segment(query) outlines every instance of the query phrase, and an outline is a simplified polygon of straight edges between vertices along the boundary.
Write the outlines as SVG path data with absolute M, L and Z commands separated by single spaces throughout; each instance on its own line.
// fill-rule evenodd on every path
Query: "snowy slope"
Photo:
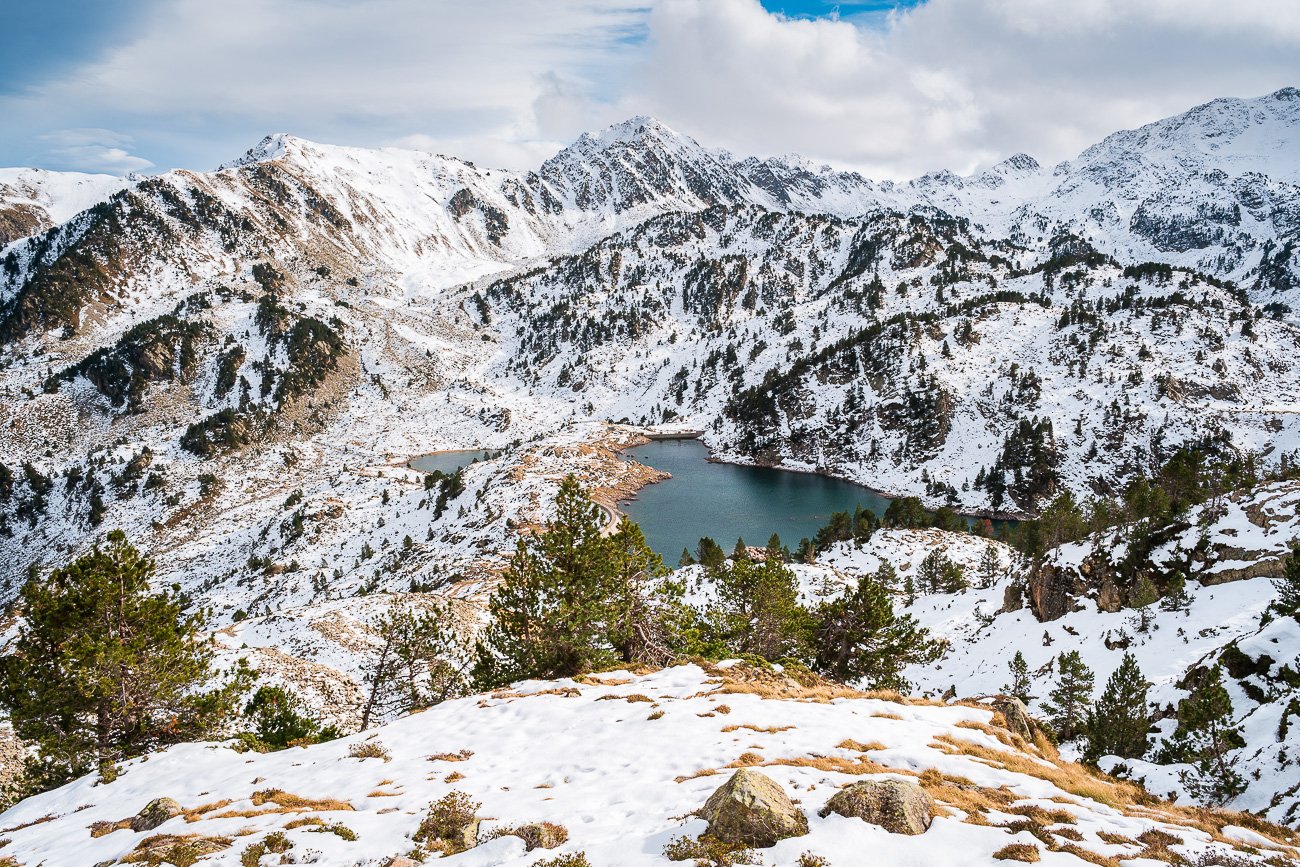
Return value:
M 10 243 L 63 223 L 129 185 L 130 181 L 116 176 L 67 172 L 54 172 L 38 169 L 16 168 L 0 168 L 0 250 Z
M 1035 848 L 1046 864 L 1149 863 L 1151 830 L 1170 834 L 1169 850 L 1198 863 L 1285 863 L 1299 855 L 1293 834 L 1225 814 L 1196 813 L 1156 802 L 1134 803 L 1135 791 L 1094 778 L 998 728 L 986 708 L 896 702 L 843 691 L 834 700 L 776 675 L 740 668 L 709 673 L 691 665 L 643 675 L 613 672 L 581 681 L 529 682 L 500 693 L 454 701 L 361 735 L 328 744 L 264 755 L 239 755 L 219 745 L 183 745 L 127 765 L 118 780 L 102 786 L 87 778 L 25 802 L 4 814 L 8 855 L 23 864 L 96 864 L 127 857 L 151 835 L 200 835 L 222 848 L 199 863 L 235 866 L 247 850 L 280 829 L 292 844 L 286 856 L 268 855 L 259 864 L 379 865 L 414 848 L 411 837 L 430 802 L 456 790 L 481 803 L 478 847 L 446 860 L 452 865 L 525 865 L 564 853 L 583 852 L 594 867 L 668 864 L 661 850 L 673 837 L 703 832 L 706 822 L 689 817 L 737 766 L 758 766 L 785 790 L 808 816 L 810 832 L 760 852 L 763 864 L 792 866 L 803 852 L 815 853 L 838 867 L 863 863 L 864 851 L 880 863 L 942 865 L 996 864 L 993 855 L 1012 843 Z M 895 835 L 860 820 L 816 814 L 838 787 L 865 778 L 919 779 L 943 812 L 920 836 Z M 91 837 L 91 823 L 117 823 L 161 796 L 174 797 L 189 813 L 144 834 L 124 828 Z M 518 836 L 491 837 L 495 829 L 539 820 L 564 825 L 569 839 L 556 850 L 527 852 Z M 257 792 L 276 791 L 335 802 L 283 810 Z M 359 743 L 383 747 L 383 758 L 349 758 Z M 337 823 L 355 833 L 354 841 L 320 829 Z M 322 823 L 282 830 L 306 816 Z M 1208 861 L 1215 853 L 1241 861 Z

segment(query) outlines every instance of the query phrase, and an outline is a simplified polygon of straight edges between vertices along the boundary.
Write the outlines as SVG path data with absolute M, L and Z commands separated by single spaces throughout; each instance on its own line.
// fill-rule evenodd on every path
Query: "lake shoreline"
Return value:
M 703 432 L 689 431 L 681 433 L 661 433 L 652 435 L 650 431 L 640 431 L 648 442 L 683 440 L 697 440 L 708 449 L 707 463 L 777 471 L 831 479 L 853 485 L 879 498 L 891 501 L 914 495 L 889 492 L 866 485 L 854 479 L 823 470 L 764 463 L 741 459 L 737 456 L 720 456 L 703 440 Z M 1012 523 L 1032 520 L 1033 516 L 1022 513 L 1006 512 L 982 512 L 954 509 L 954 513 L 964 518 Z M 619 454 L 637 447 L 647 442 L 632 442 L 618 449 Z M 619 504 L 637 499 L 637 491 L 633 491 L 630 495 L 619 499 Z M 646 484 L 653 484 L 673 478 L 669 473 L 667 478 L 651 481 Z M 927 511 L 934 512 L 932 508 L 926 506 Z

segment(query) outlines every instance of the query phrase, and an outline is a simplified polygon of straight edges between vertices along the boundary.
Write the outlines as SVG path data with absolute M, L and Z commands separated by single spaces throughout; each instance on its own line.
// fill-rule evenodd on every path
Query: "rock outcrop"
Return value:
M 709 822 L 708 834 L 725 843 L 765 848 L 783 839 L 805 835 L 809 830 L 806 816 L 796 807 L 778 784 L 768 776 L 750 768 L 741 768 L 710 797 L 698 814 Z
M 934 802 L 926 791 L 915 783 L 897 779 L 881 779 L 854 783 L 836 793 L 819 814 L 824 817 L 833 813 L 850 818 L 857 818 L 879 826 L 892 833 L 911 835 L 923 834 L 929 827 L 934 817 Z

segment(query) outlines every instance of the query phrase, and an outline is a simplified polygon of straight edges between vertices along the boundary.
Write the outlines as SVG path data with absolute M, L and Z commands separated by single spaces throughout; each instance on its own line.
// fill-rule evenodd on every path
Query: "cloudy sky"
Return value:
M 11 4 L 0 37 L 0 164 L 121 173 L 183 167 L 207 170 L 236 156 L 269 132 L 282 131 L 336 144 L 415 147 L 460 155 L 491 166 L 531 167 L 580 133 L 638 114 L 651 114 L 708 145 L 762 155 L 794 152 L 880 177 L 902 178 L 940 167 L 966 172 L 1022 150 L 1048 163 L 1069 157 L 1114 129 L 1136 126 L 1219 96 L 1257 96 L 1300 82 L 1300 3 L 1288 0 L 763 0 L 51 0 Z

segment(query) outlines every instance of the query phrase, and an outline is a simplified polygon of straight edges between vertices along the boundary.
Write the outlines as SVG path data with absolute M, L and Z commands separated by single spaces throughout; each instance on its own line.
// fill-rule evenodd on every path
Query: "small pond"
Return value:
M 424 455 L 414 458 L 408 463 L 411 468 L 426 473 L 440 472 L 447 475 L 453 474 L 458 470 L 476 461 L 493 458 L 501 453 L 497 451 L 475 449 L 471 450 L 462 450 L 442 451 Z
M 660 440 L 625 450 L 624 454 L 643 464 L 672 473 L 672 479 L 642 488 L 634 499 L 621 503 L 619 508 L 640 525 L 651 547 L 674 566 L 684 548 L 693 552 L 701 536 L 710 536 L 730 553 L 738 537 L 755 546 L 764 546 L 773 532 L 779 533 L 782 542 L 793 550 L 802 538 L 812 538 L 836 511 L 853 511 L 860 505 L 882 516 L 891 500 L 867 488 L 846 481 L 813 474 L 768 468 L 709 462 L 709 449 L 698 440 Z

